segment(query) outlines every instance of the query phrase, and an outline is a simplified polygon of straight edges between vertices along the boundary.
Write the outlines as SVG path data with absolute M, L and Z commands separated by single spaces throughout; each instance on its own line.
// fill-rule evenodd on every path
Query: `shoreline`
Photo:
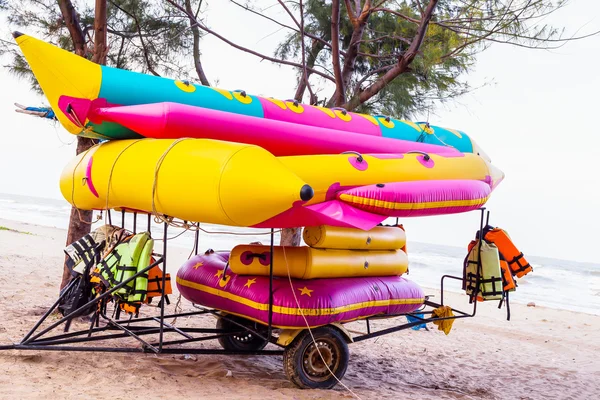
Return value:
M 1 227 L 5 227 L 23 234 L 30 234 L 29 230 L 35 231 L 39 229 L 50 232 L 54 232 L 53 236 L 59 233 L 63 235 L 63 238 L 66 238 L 66 229 L 35 224 L 0 218 L 0 231 L 2 231 Z M 187 258 L 181 258 L 183 254 L 187 252 L 190 248 L 176 244 L 169 244 L 169 248 L 176 249 L 169 254 L 175 253 L 178 260 L 182 260 L 176 264 L 170 263 L 169 272 L 174 276 L 178 268 Z M 565 308 L 555 307 L 536 304 L 534 307 L 538 309 L 545 309 L 570 312 L 592 316 L 598 316 L 598 314 L 594 314 L 590 312 Z M 420 285 L 426 292 L 426 294 L 434 293 L 438 298 L 441 289 L 425 285 Z M 466 297 L 462 290 L 453 290 L 451 288 L 445 290 L 445 295 Z M 517 299 L 510 298 L 510 304 L 521 305 L 526 306 L 528 302 L 521 302 Z M 62 256 L 62 248 L 64 248 L 64 244 L 58 249 L 59 255 Z M 490 301 L 483 304 L 495 304 L 497 307 L 497 301 Z M 409 275 L 407 278 L 414 281 L 418 284 L 417 280 L 412 279 Z M 479 302 L 478 307 L 482 304 Z M 156 250 L 160 252 L 161 249 Z M 527 290 L 525 288 L 520 290 Z
M 433 324 L 428 325 L 429 330 L 406 330 L 349 345 L 350 361 L 343 383 L 362 399 L 500 399 L 509 398 L 532 399 L 593 399 L 600 390 L 600 364 L 595 356 L 600 353 L 600 316 L 543 307 L 531 307 L 511 303 L 511 321 L 506 321 L 505 309 L 498 310 L 496 301 L 478 304 L 476 317 L 455 320 L 450 334 L 446 335 Z M 119 391 L 117 398 L 163 398 L 167 396 L 182 398 L 281 399 L 354 398 L 341 385 L 329 391 L 297 389 L 284 375 L 281 356 L 163 355 L 148 354 L 23 351 L 0 351 L 0 392 L 3 398 L 88 398 L 92 392 L 96 398 L 115 398 L 114 389 Z M 18 342 L 55 300 L 62 273 L 64 230 L 23 223 L 15 223 L 0 219 L 0 226 L 33 233 L 31 235 L 0 229 L 0 301 L 0 345 Z M 212 316 L 179 318 L 176 325 L 213 328 L 216 320 Z M 173 279 L 176 269 L 188 256 L 190 250 L 173 248 L 169 254 L 169 271 Z M 469 310 L 465 295 L 446 293 L 448 304 L 458 309 Z M 370 328 L 377 330 L 389 328 L 405 319 L 401 317 L 373 321 Z M 136 340 L 122 339 L 109 345 L 140 347 Z M 354 331 L 366 331 L 364 322 L 351 322 L 347 327 Z M 190 303 L 182 299 L 180 306 L 183 312 L 194 310 Z M 168 312 L 174 311 L 178 296 L 174 292 Z M 198 344 L 206 348 L 220 348 L 215 341 Z M 89 322 L 74 322 L 74 328 L 87 329 Z M 157 309 L 145 306 L 144 315 L 151 315 Z

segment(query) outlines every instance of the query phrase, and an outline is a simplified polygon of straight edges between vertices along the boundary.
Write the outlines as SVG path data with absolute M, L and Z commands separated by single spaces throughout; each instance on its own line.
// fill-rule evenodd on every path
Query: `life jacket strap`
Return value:
M 529 263 L 528 263 L 524 265 L 521 264 L 520 260 L 524 258 L 524 254 L 521 252 L 520 254 L 516 256 L 510 261 L 508 261 L 512 271 L 516 273 L 521 272 L 523 272 L 530 268 L 532 272 L 534 270 L 533 269 Z M 519 267 L 513 268 L 513 264 L 515 264 Z

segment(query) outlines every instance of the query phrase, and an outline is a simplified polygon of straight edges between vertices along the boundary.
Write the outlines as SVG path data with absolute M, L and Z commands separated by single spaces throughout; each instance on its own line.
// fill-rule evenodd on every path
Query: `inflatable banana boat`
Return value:
M 460 131 L 395 119 L 383 116 L 374 116 L 347 112 L 342 109 L 330 109 L 250 95 L 242 91 L 229 91 L 98 65 L 64 50 L 16 31 L 13 34 L 57 117 L 64 127 L 73 134 L 105 139 L 137 138 L 140 134 L 148 137 L 163 138 L 195 137 L 233 141 L 258 145 L 277 155 L 339 153 L 345 151 L 355 151 L 369 153 L 403 153 L 414 150 L 436 153 L 474 153 L 490 160 L 468 135 Z
M 280 328 L 298 328 L 315 327 L 337 322 L 345 322 L 376 315 L 395 315 L 416 311 L 424 302 L 424 293 L 418 285 L 400 276 L 385 276 L 303 280 L 284 277 L 273 278 L 273 326 Z M 244 317 L 266 325 L 269 319 L 269 280 L 268 276 L 246 275 L 238 275 L 225 267 L 229 258 L 228 253 L 208 253 L 196 256 L 187 261 L 177 272 L 177 282 L 178 290 L 184 298 L 194 303 Z
M 79 209 L 103 209 L 120 208 L 167 215 L 185 220 L 229 225 L 279 228 L 286 227 L 329 225 L 370 229 L 389 217 L 436 215 L 469 211 L 481 207 L 503 176 L 481 157 L 469 153 L 456 156 L 412 154 L 380 155 L 356 155 L 352 154 L 276 157 L 258 146 L 205 139 L 140 139 L 111 141 L 100 144 L 77 156 L 66 166 L 61 177 L 61 191 L 66 200 Z

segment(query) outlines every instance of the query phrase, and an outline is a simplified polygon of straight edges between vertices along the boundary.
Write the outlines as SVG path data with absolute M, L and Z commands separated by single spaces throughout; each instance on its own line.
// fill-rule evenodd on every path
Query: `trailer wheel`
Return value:
M 239 351 L 253 351 L 262 350 L 267 344 L 264 339 L 249 331 L 243 331 L 244 332 L 219 337 L 218 340 L 219 344 L 226 350 Z M 243 329 L 229 320 L 224 318 L 218 318 L 216 326 L 217 329 L 234 332 L 238 332 Z M 266 329 L 262 326 L 242 318 L 234 316 L 228 316 L 228 318 L 242 325 L 250 327 L 254 330 L 262 334 L 263 329 L 266 337 Z
M 285 374 L 289 380 L 299 387 L 305 389 L 331 389 L 344 377 L 348 365 L 349 357 L 349 351 L 345 338 L 338 330 L 330 326 L 325 326 L 313 330 L 314 341 L 307 329 L 299 334 L 293 342 L 285 349 L 283 358 Z

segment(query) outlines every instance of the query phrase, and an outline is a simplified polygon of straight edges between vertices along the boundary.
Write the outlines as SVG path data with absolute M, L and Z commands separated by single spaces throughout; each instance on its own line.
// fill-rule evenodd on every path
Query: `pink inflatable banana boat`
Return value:
M 292 279 L 291 284 L 287 277 L 273 278 L 273 326 L 281 328 L 306 328 L 307 323 L 311 327 L 359 319 L 375 315 L 393 315 L 411 312 L 419 308 L 424 303 L 424 293 L 418 285 L 400 276 L 386 276 L 304 280 Z M 264 324 L 268 324 L 269 306 L 269 278 L 264 276 L 248 276 L 236 275 L 228 269 L 223 272 L 230 253 L 209 253 L 191 258 L 177 272 L 177 286 L 183 297 L 194 303 L 244 317 Z

